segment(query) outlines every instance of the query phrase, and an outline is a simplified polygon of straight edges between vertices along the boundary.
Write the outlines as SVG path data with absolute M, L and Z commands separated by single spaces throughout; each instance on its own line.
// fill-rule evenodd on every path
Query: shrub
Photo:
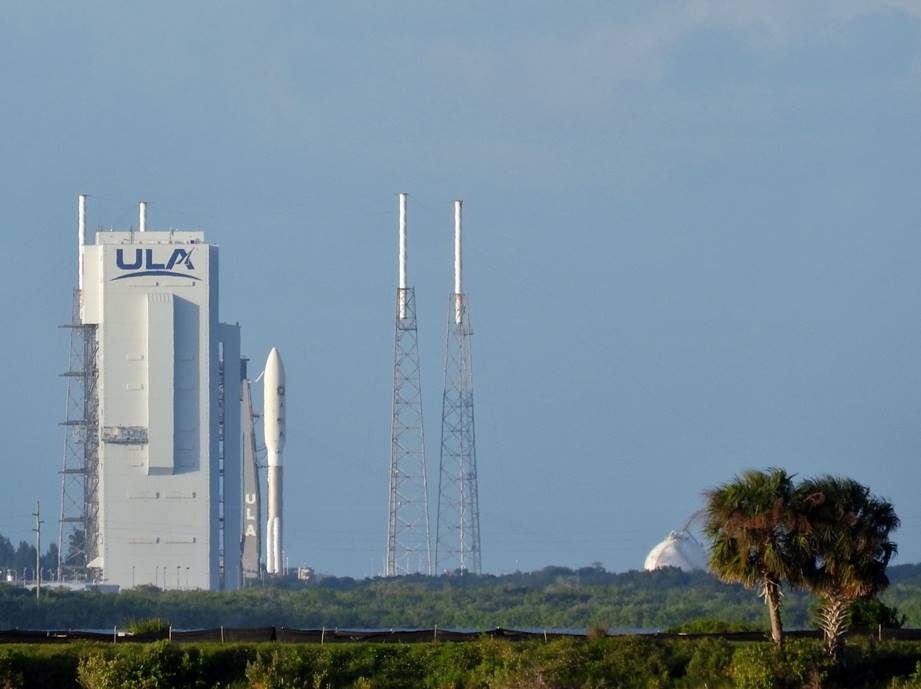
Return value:
M 732 657 L 731 666 L 731 673 L 737 689 L 774 689 L 779 686 L 774 670 L 776 655 L 773 648 L 763 644 L 756 645 L 745 645 L 736 649 Z
M 885 686 L 892 677 L 906 678 L 911 675 L 921 657 L 921 647 L 916 643 L 893 641 L 881 641 L 865 637 L 854 637 L 848 640 L 845 656 L 848 683 L 853 686 Z
M 277 649 L 268 654 L 259 654 L 247 664 L 245 672 L 246 679 L 254 689 L 299 689 L 303 687 L 323 686 L 324 676 L 316 672 L 310 673 L 311 669 L 299 649 L 287 648 Z
M 915 670 L 910 676 L 902 678 L 903 677 L 896 677 L 891 680 L 888 686 L 888 689 L 921 689 L 921 660 L 916 665 Z
M 783 648 L 780 655 L 780 662 L 777 669 L 783 686 L 788 687 L 814 686 L 823 687 L 830 674 L 835 670 L 836 666 L 835 660 L 829 657 L 818 640 L 802 639 L 788 639 Z
M 704 639 L 697 643 L 687 666 L 687 678 L 703 683 L 729 677 L 733 654 L 730 645 L 726 640 L 719 638 Z
M 24 683 L 23 658 L 22 653 L 16 650 L 8 649 L 0 649 L 0 689 L 20 689 Z
M 851 628 L 875 628 L 880 626 L 889 629 L 903 628 L 907 618 L 894 606 L 888 606 L 876 597 L 855 600 L 852 604 L 849 612 Z
M 167 632 L 170 626 L 169 622 L 160 618 L 148 618 L 150 619 L 132 620 L 127 623 L 126 629 L 129 633 L 138 635 L 143 634 L 151 634 Z
M 748 632 L 767 632 L 763 625 L 753 623 L 741 622 L 729 622 L 724 620 L 709 618 L 694 618 L 666 630 L 671 633 L 683 633 L 694 634 L 717 633 Z
M 199 649 L 181 650 L 166 641 L 158 641 L 146 647 L 126 647 L 93 652 L 81 658 L 77 668 L 77 680 L 84 689 L 161 689 L 166 686 L 175 689 L 196 689 L 205 685 L 203 658 Z
M 788 639 L 782 649 L 778 650 L 763 644 L 747 645 L 738 648 L 733 655 L 731 665 L 731 673 L 738 689 L 795 689 L 806 686 L 813 687 L 823 687 L 835 666 L 834 661 L 825 654 L 820 643 L 816 640 L 800 639 Z

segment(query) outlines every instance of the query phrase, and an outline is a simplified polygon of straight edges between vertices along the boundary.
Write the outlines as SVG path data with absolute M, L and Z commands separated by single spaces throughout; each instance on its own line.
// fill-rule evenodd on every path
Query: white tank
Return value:
M 707 569 L 707 555 L 700 543 L 686 530 L 671 532 L 666 539 L 654 547 L 647 556 L 644 565 L 644 570 L 651 571 L 667 567 L 676 567 L 687 572 Z

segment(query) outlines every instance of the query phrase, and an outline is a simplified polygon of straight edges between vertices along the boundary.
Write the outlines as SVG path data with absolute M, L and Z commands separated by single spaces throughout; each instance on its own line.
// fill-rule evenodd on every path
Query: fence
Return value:
M 145 643 L 168 639 L 175 642 L 257 643 L 261 642 L 325 644 L 330 643 L 409 643 L 432 642 L 465 642 L 487 637 L 518 641 L 540 640 L 547 641 L 560 638 L 585 638 L 585 632 L 553 630 L 526 630 L 499 628 L 481 631 L 456 630 L 435 628 L 425 629 L 381 629 L 375 630 L 307 629 L 284 627 L 181 629 L 169 628 L 161 631 L 133 634 L 115 627 L 111 632 L 95 630 L 28 630 L 22 629 L 0 630 L 0 644 L 45 643 L 67 643 L 75 641 L 92 641 L 106 643 Z M 613 634 L 612 636 L 640 636 L 652 638 L 677 639 L 721 638 L 731 641 L 761 641 L 767 639 L 766 634 L 755 632 L 715 633 L 683 633 L 647 632 L 647 633 Z M 870 636 L 883 640 L 921 640 L 921 629 L 877 629 L 850 630 L 849 636 Z M 822 632 L 811 630 L 794 630 L 785 633 L 789 638 L 819 638 Z

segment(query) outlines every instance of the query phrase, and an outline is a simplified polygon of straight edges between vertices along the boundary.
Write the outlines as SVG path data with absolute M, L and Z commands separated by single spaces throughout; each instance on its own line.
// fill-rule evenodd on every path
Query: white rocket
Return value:
M 266 570 L 268 574 L 279 574 L 285 570 L 282 555 L 282 452 L 285 446 L 286 430 L 285 372 L 282 360 L 276 348 L 272 348 L 268 356 L 264 377 L 264 429 L 268 468 L 267 475 L 268 500 L 266 538 Z

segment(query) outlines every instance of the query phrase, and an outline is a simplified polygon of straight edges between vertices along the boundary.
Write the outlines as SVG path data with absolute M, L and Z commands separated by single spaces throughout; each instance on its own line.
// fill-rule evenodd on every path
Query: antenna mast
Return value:
M 435 555 L 436 572 L 468 572 L 478 574 L 482 572 L 476 460 L 472 356 L 471 346 L 473 331 L 470 321 L 467 296 L 462 292 L 462 257 L 461 253 L 462 201 L 456 200 L 454 204 L 454 291 L 450 296 L 447 328 L 439 476 L 439 487 Z
M 397 303 L 395 325 L 389 493 L 388 535 L 385 566 L 385 576 L 394 576 L 416 572 L 432 574 L 431 541 L 429 522 L 418 337 L 414 288 L 407 286 L 406 236 L 407 230 L 406 193 L 399 193 L 399 245 Z

